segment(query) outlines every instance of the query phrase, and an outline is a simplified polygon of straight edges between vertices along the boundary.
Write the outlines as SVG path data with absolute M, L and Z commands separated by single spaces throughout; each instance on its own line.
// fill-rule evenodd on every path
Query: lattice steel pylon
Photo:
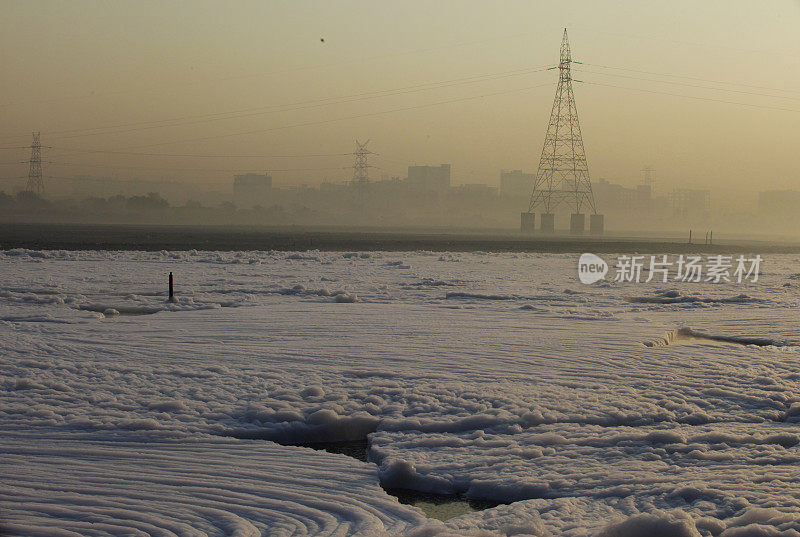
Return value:
M 29 162 L 29 173 L 26 186 L 26 190 L 34 193 L 40 196 L 44 195 L 44 188 L 42 176 L 41 145 L 39 132 L 34 132 L 31 148 L 31 154 Z
M 360 184 L 369 182 L 368 171 L 369 167 L 367 159 L 372 152 L 366 147 L 370 140 L 368 140 L 362 144 L 356 139 L 356 149 L 354 153 L 354 163 L 353 168 L 354 172 L 353 177 L 353 183 Z
M 572 61 L 567 32 L 565 28 L 560 51 L 559 80 L 528 210 L 529 214 L 537 208 L 543 208 L 545 213 L 552 213 L 554 209 L 563 203 L 570 205 L 576 213 L 581 213 L 582 207 L 588 207 L 596 215 L 596 209 L 572 86 L 571 65 Z

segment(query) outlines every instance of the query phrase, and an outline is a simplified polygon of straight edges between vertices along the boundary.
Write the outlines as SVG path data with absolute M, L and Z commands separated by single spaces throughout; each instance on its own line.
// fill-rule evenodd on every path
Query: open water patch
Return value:
M 422 510 L 427 517 L 445 521 L 458 516 L 499 506 L 501 503 L 482 500 L 473 500 L 454 494 L 445 494 L 425 493 L 409 489 L 381 487 L 389 494 L 397 498 L 400 503 L 413 506 Z
M 443 521 L 466 514 L 500 506 L 502 502 L 495 502 L 487 500 L 478 500 L 470 499 L 458 494 L 442 494 L 422 492 L 411 489 L 387 487 L 380 483 L 380 485 L 386 493 L 396 498 L 400 503 L 416 507 L 423 511 L 427 517 Z M 370 462 L 369 457 L 369 442 L 367 438 L 357 440 L 329 442 L 275 442 L 282 445 L 308 448 L 347 456 L 362 462 Z
M 302 442 L 288 443 L 276 442 L 282 445 L 311 448 L 315 450 L 344 455 L 353 458 L 362 462 L 369 462 L 368 457 L 368 442 L 366 438 L 362 440 L 347 441 L 329 442 Z

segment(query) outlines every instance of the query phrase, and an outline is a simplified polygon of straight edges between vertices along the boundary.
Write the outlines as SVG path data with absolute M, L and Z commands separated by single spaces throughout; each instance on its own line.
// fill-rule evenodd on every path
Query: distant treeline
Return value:
M 129 197 L 118 195 L 107 198 L 97 197 L 87 198 L 79 202 L 52 201 L 42 197 L 32 191 L 21 191 L 14 195 L 10 195 L 4 192 L 0 192 L 0 207 L 8 210 L 17 211 L 21 213 L 69 208 L 78 209 L 108 210 L 110 209 L 117 210 L 121 209 L 135 211 L 157 210 L 170 207 L 169 202 L 157 193 L 150 192 L 146 195 Z
M 37 223 L 63 222 L 68 223 L 117 223 L 178 224 L 278 224 L 283 221 L 296 219 L 297 215 L 281 206 L 263 207 L 258 206 L 248 210 L 237 208 L 232 202 L 223 202 L 215 207 L 204 206 L 194 200 L 180 206 L 172 205 L 162 196 L 153 192 L 144 195 L 100 197 L 91 197 L 80 200 L 52 200 L 28 191 L 22 191 L 13 195 L 0 191 L 0 222 Z
M 0 222 L 11 223 L 142 224 L 191 225 L 341 226 L 385 227 L 410 225 L 447 226 L 497 229 L 507 227 L 514 230 L 518 217 L 517 208 L 476 206 L 456 199 L 447 204 L 433 198 L 421 196 L 417 199 L 398 200 L 381 205 L 372 200 L 366 200 L 351 196 L 342 198 L 334 193 L 302 193 L 275 199 L 262 205 L 255 205 L 245 208 L 225 200 L 212 207 L 190 200 L 181 205 L 172 204 L 160 194 L 153 192 L 144 195 L 51 199 L 26 190 L 12 196 L 0 191 Z M 500 218 L 487 220 L 485 214 L 496 213 Z

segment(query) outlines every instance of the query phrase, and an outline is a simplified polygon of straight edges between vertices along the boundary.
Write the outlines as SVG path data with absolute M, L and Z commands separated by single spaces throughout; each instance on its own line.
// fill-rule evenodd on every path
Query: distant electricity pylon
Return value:
M 31 147 L 31 154 L 29 162 L 29 173 L 26 186 L 26 190 L 42 196 L 44 192 L 44 188 L 42 176 L 41 144 L 39 131 L 33 134 L 33 139 Z
M 367 149 L 368 140 L 362 144 L 357 140 L 355 140 L 356 148 L 354 154 L 354 163 L 353 168 L 354 172 L 353 177 L 353 183 L 358 184 L 366 183 L 369 181 L 368 174 L 368 169 L 369 167 L 367 159 L 372 152 Z
M 541 231 L 550 232 L 554 231 L 554 210 L 564 202 L 574 210 L 571 220 L 570 227 L 572 233 L 583 233 L 585 226 L 585 217 L 581 210 L 587 207 L 592 213 L 590 229 L 595 233 L 602 233 L 603 217 L 597 214 L 572 86 L 571 65 L 572 61 L 567 32 L 565 28 L 560 51 L 559 80 L 531 197 L 528 212 L 522 214 L 522 231 L 532 231 L 534 227 L 534 213 L 536 209 L 543 210 Z

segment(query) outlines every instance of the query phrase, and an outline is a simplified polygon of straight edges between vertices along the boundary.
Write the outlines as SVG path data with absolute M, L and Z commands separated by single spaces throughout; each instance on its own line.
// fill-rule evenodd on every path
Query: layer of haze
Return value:
M 628 185 L 637 183 L 646 164 L 657 169 L 658 186 L 726 189 L 716 200 L 762 190 L 797 188 L 800 182 L 797 154 L 800 113 L 800 4 L 791 1 L 563 2 L 485 2 L 245 1 L 29 2 L 4 0 L 0 22 L 0 51 L 2 55 L 0 147 L 9 148 L 30 144 L 30 131 L 42 131 L 47 182 L 83 174 L 121 178 L 172 179 L 205 185 L 229 185 L 233 172 L 269 170 L 277 186 L 351 179 L 353 139 L 372 140 L 371 178 L 405 175 L 408 164 L 453 164 L 453 183 L 498 183 L 500 169 L 536 170 L 558 73 L 536 69 L 556 64 L 563 27 L 568 27 L 575 60 L 576 96 L 592 176 Z M 25 183 L 27 150 L 5 148 L 0 154 L 2 186 Z M 118 154 L 99 151 L 204 155 L 193 157 Z

